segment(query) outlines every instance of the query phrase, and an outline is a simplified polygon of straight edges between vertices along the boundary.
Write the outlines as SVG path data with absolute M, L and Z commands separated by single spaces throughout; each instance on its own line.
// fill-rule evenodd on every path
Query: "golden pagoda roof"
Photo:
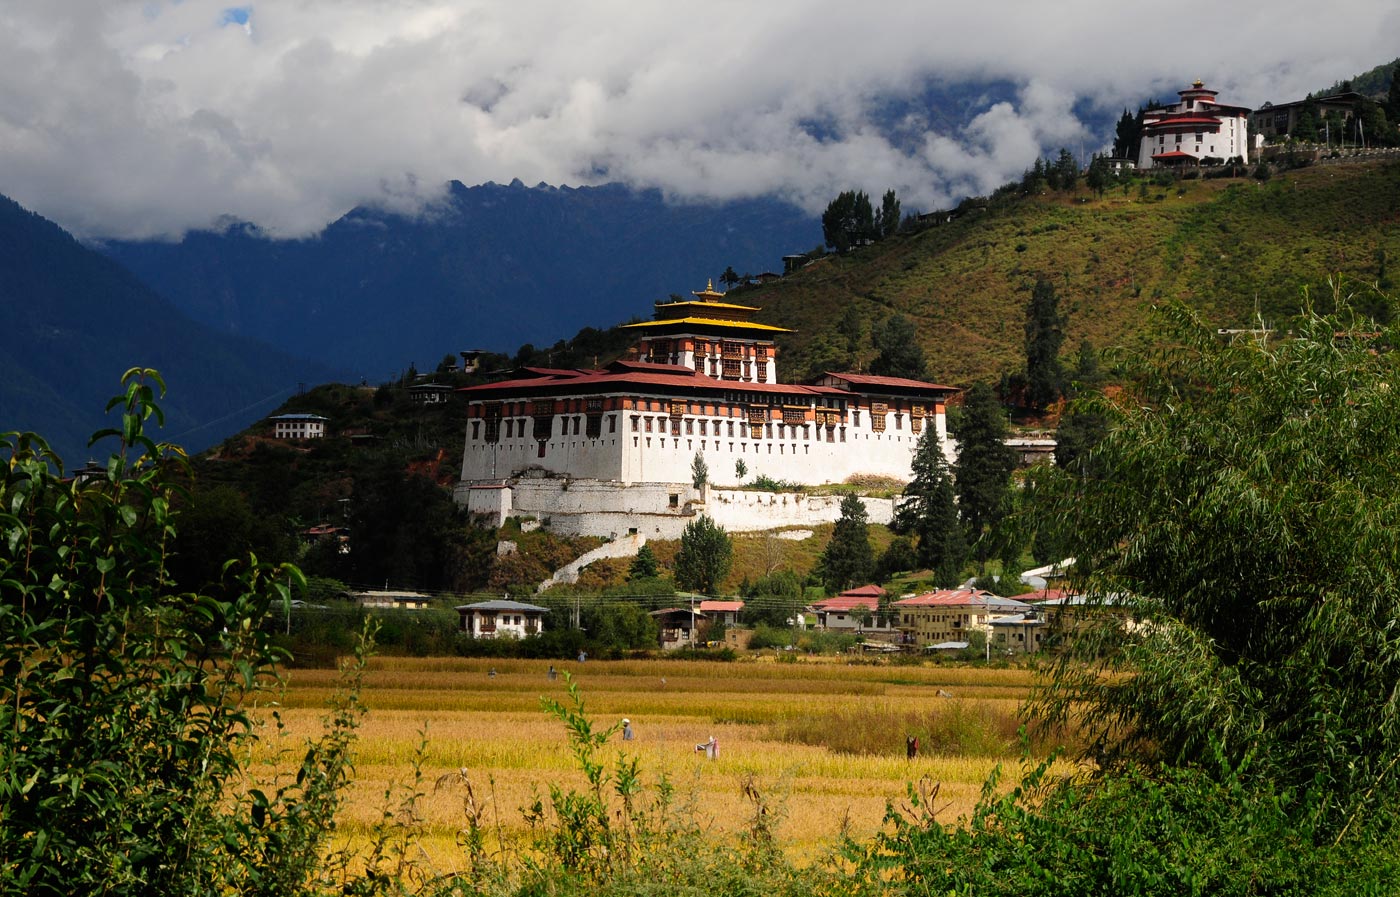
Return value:
M 692 294 L 703 301 L 710 301 L 722 298 L 725 294 L 714 290 L 712 279 L 708 279 L 706 289 L 701 291 L 692 291 Z
M 676 300 L 678 301 L 659 302 L 655 304 L 658 314 L 664 309 L 670 309 L 682 307 L 693 307 L 702 309 L 706 308 L 754 312 L 758 311 L 760 307 L 742 305 L 725 302 L 694 300 Z
M 709 328 L 753 329 L 774 332 L 793 332 L 791 329 L 772 325 L 763 324 L 751 321 L 688 316 L 679 318 L 671 318 L 621 325 L 622 329 L 633 328 L 653 328 L 663 325 L 686 325 Z

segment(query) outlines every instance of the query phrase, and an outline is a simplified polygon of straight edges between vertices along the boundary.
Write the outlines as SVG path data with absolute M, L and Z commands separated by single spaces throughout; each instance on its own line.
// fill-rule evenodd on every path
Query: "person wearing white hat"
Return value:
M 630 720 L 625 717 L 622 721 L 623 730 L 622 731 L 623 741 L 629 741 L 634 739 L 634 733 L 630 724 Z

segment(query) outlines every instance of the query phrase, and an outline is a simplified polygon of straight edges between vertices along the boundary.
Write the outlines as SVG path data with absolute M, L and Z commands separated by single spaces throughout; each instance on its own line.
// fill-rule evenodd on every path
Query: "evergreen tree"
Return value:
M 1038 194 L 1047 184 L 1047 175 L 1044 160 L 1038 157 L 1032 167 L 1023 174 L 1022 183 L 1022 192 L 1029 194 Z
M 868 515 L 861 498 L 847 493 L 840 505 L 841 515 L 835 525 L 831 539 L 822 555 L 820 566 L 824 583 L 830 591 L 835 592 L 868 582 L 874 570 L 873 555 L 868 536 Z
M 1114 178 L 1113 172 L 1105 158 L 1095 154 L 1090 164 L 1086 177 L 1086 185 L 1101 197 Z
M 981 382 L 970 389 L 953 435 L 958 440 L 958 457 L 953 470 L 959 513 L 964 525 L 964 531 L 978 561 L 983 563 L 992 555 L 994 531 L 1007 510 L 1011 474 L 1015 463 L 1014 453 L 1005 443 L 1008 433 L 1007 419 L 990 386 Z
M 732 543 L 725 530 L 703 514 L 687 525 L 683 531 L 680 548 L 675 558 L 675 582 L 679 588 L 706 594 L 716 594 L 724 579 L 728 575 L 732 562 Z
M 727 287 L 732 287 L 741 281 L 740 276 L 735 271 L 732 266 L 728 266 L 719 278 Z
M 643 544 L 629 566 L 628 579 L 633 582 L 641 580 L 654 578 L 659 575 L 659 567 L 656 557 L 649 545 Z
M 1026 404 L 1033 409 L 1043 410 L 1058 399 L 1064 392 L 1064 371 L 1058 355 L 1064 338 L 1063 329 L 1066 320 L 1058 311 L 1058 299 L 1054 285 L 1048 278 L 1038 277 L 1027 306 L 1025 326 L 1026 379 L 1027 383 Z
M 1088 340 L 1083 340 L 1080 344 L 1072 377 L 1073 389 L 1076 394 L 1084 390 L 1096 389 L 1102 380 L 1098 360 L 1098 354 L 1092 343 Z
M 1140 138 L 1143 115 L 1143 110 L 1141 106 L 1135 116 L 1125 108 L 1117 124 L 1112 149 L 1113 156 L 1117 158 L 1136 160 L 1140 149 Z
M 843 313 L 838 329 L 845 341 L 845 350 L 852 359 L 859 353 L 864 333 L 864 319 L 859 309 L 853 305 L 848 305 Z M 852 369 L 854 365 L 848 362 L 844 365 L 844 369 Z
M 873 206 L 868 195 L 864 191 L 856 192 L 855 202 L 853 206 L 853 224 L 851 246 L 860 246 L 874 241 L 878 235 L 876 229 Z
M 881 211 L 879 217 L 879 236 L 882 238 L 891 236 L 897 232 L 901 222 L 900 203 L 894 190 L 890 189 L 883 195 Z
M 1388 120 L 1400 126 L 1400 64 L 1397 64 L 1392 71 L 1390 83 L 1384 107 Z
M 956 585 L 967 556 L 967 547 L 958 513 L 954 488 L 938 434 L 934 428 L 928 426 L 919 439 L 912 466 L 913 478 L 905 489 L 894 524 L 895 531 L 913 534 L 918 540 L 914 555 L 915 562 L 934 571 L 936 585 L 947 588 Z
M 916 332 L 912 323 L 902 315 L 894 314 L 872 331 L 872 340 L 878 353 L 870 366 L 871 374 L 898 377 L 919 380 L 925 375 L 925 360 L 922 348 L 918 345 Z
M 693 487 L 698 490 L 703 488 L 708 482 L 708 466 L 701 452 L 697 451 L 693 457 L 691 468 Z
M 1054 167 L 1056 173 L 1057 189 L 1066 190 L 1073 190 L 1077 183 L 1079 175 L 1079 168 L 1074 156 L 1068 149 L 1062 147 Z

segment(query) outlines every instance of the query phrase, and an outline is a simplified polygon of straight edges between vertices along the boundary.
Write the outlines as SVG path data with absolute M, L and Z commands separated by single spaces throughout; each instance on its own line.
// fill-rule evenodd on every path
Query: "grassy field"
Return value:
M 888 802 L 900 802 L 910 781 L 939 783 L 940 818 L 951 821 L 970 810 L 987 775 L 998 762 L 1019 762 L 1016 709 L 1031 685 L 1031 672 L 1019 669 L 847 664 L 816 661 L 781 663 L 769 659 L 725 664 L 656 660 L 557 664 L 579 684 L 588 714 L 600 729 L 629 716 L 637 737 L 626 744 L 615 734 L 604 753 L 610 764 L 620 749 L 638 757 L 649 788 L 664 775 L 676 789 L 676 804 L 708 834 L 721 839 L 740 831 L 753 812 L 753 798 L 743 795 L 745 782 L 756 786 L 778 821 L 779 840 L 797 858 L 816 857 L 843 832 L 866 838 L 879 828 Z M 415 857 L 440 873 L 460 868 L 457 834 L 465 825 L 464 801 L 473 800 L 497 849 L 519 845 L 529 832 L 521 811 L 553 784 L 580 788 L 584 781 L 568 750 L 565 726 L 541 710 L 541 696 L 567 700 L 565 677 L 550 682 L 545 661 L 381 658 L 371 662 L 361 697 L 369 710 L 360 733 L 350 798 L 339 822 L 339 834 L 350 847 L 364 846 L 387 809 L 416 827 Z M 332 671 L 290 671 L 279 713 L 291 741 L 316 731 L 337 678 Z M 279 760 L 274 739 L 265 739 L 260 767 L 267 773 L 299 756 L 293 748 Z M 713 735 L 720 743 L 720 757 L 711 762 L 693 748 Z M 922 750 L 912 763 L 904 757 L 906 734 L 918 735 Z M 415 756 L 421 757 L 420 778 L 415 781 Z
M 779 339 L 783 377 L 799 377 L 827 349 L 847 346 L 842 313 L 854 307 L 864 323 L 852 370 L 868 363 L 876 352 L 868 337 L 873 323 L 896 311 L 914 320 L 929 363 L 929 379 L 963 387 L 1024 366 L 1024 315 L 1029 292 L 1038 275 L 1053 279 L 1067 320 L 1065 350 L 1071 353 L 1085 338 L 1098 347 L 1140 347 L 1156 343 L 1149 307 L 1171 298 L 1182 299 L 1220 327 L 1250 327 L 1259 313 L 1274 327 L 1286 328 L 1305 302 L 1300 289 L 1310 286 L 1325 309 L 1328 305 L 1327 278 L 1341 274 L 1366 298 L 1365 284 L 1394 290 L 1393 272 L 1400 252 L 1400 163 L 1384 161 L 1315 167 L 1283 173 L 1264 183 L 1248 178 L 1185 181 L 1169 186 L 1131 184 L 1097 195 L 1087 189 L 1025 198 L 943 226 L 900 235 L 842 257 L 830 257 L 778 282 L 739 290 L 732 301 L 761 306 L 760 320 L 794 329 Z

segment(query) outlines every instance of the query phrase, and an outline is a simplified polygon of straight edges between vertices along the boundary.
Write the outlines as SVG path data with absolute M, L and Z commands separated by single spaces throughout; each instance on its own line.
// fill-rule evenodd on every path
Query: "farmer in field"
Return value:
M 550 681 L 555 681 L 557 678 L 557 672 L 554 666 L 551 664 L 548 669 L 547 674 L 547 679 Z
M 634 739 L 634 732 L 630 725 L 630 721 L 627 717 L 622 720 L 622 736 L 624 741 L 629 741 Z

